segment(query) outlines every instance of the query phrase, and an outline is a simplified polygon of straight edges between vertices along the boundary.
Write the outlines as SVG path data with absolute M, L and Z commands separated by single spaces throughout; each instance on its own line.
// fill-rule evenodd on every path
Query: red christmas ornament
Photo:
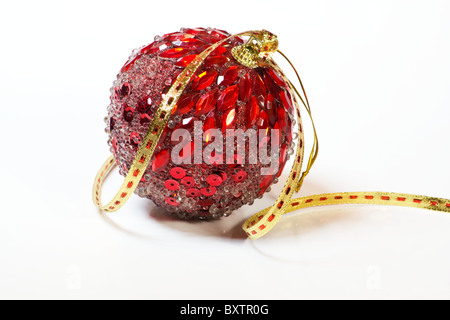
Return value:
M 293 101 L 286 84 L 277 71 L 269 67 L 249 68 L 234 59 L 231 49 L 244 43 L 242 39 L 236 37 L 229 40 L 212 52 L 196 72 L 183 92 L 159 141 L 149 166 L 135 191 L 139 196 L 149 198 L 157 205 L 182 218 L 212 219 L 229 215 L 234 210 L 246 204 L 252 204 L 255 198 L 261 197 L 278 178 L 292 151 Z M 197 55 L 213 44 L 230 36 L 228 32 L 215 29 L 187 29 L 155 38 L 155 42 L 134 51 L 127 63 L 123 66 L 111 91 L 111 103 L 108 108 L 107 129 L 111 150 L 123 176 L 127 174 L 163 96 L 170 88 L 182 70 L 190 64 Z M 277 169 L 270 175 L 261 175 L 261 169 L 271 165 L 262 163 L 259 157 L 255 163 L 250 163 L 251 151 L 248 146 L 237 146 L 237 142 L 233 142 L 236 151 L 239 147 L 245 148 L 245 160 L 237 153 L 231 156 L 232 163 L 228 163 L 230 156 L 225 154 L 228 129 L 242 129 L 245 133 L 250 129 L 258 133 L 257 140 L 258 147 L 264 147 L 271 153 L 271 129 L 279 129 L 279 144 Z M 222 153 L 216 149 L 209 156 L 206 151 L 210 143 L 217 143 L 217 137 L 207 133 L 209 129 L 219 129 L 223 136 Z M 181 151 L 177 152 L 180 141 L 173 141 L 173 134 L 178 129 L 186 129 L 192 139 Z M 193 137 L 197 127 L 201 127 L 203 135 L 200 142 Z M 184 163 L 175 163 L 174 155 L 182 159 Z M 202 161 L 196 164 L 199 154 Z

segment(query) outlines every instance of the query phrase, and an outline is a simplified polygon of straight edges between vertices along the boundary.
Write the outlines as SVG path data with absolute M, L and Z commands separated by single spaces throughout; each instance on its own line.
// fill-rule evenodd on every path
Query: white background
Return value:
M 273 202 L 282 184 L 250 207 L 244 207 L 228 218 L 212 223 L 189 223 L 168 218 L 148 201 L 134 196 L 121 211 L 104 220 L 91 202 L 91 186 L 98 168 L 109 155 L 103 121 L 109 97 L 109 89 L 118 71 L 133 49 L 152 41 L 153 36 L 175 31 L 182 27 L 215 27 L 234 32 L 266 28 L 279 36 L 281 49 L 292 59 L 300 71 L 310 99 L 321 142 L 319 158 L 300 194 L 346 191 L 391 191 L 450 197 L 450 125 L 450 1 L 439 1 L 93 1 L 3 1 L 0 7 L 0 142 L 0 298 L 90 298 L 206 299 L 423 298 L 450 298 L 450 216 L 416 209 L 390 207 L 346 206 L 311 209 L 285 217 L 267 237 L 257 241 L 246 240 L 240 227 L 244 219 Z M 105 201 L 122 182 L 115 171 L 106 186 Z

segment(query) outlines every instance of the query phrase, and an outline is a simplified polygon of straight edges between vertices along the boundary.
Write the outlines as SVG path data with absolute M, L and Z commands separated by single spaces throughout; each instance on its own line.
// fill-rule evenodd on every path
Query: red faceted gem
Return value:
M 214 28 L 211 32 L 211 34 L 217 37 L 221 40 L 225 39 L 231 36 L 229 33 L 223 30 L 215 29 Z
M 208 31 L 204 28 L 187 28 L 189 29 L 184 29 L 184 32 L 189 34 L 196 35 L 200 33 L 202 33 Z
M 195 184 L 196 184 L 194 179 L 193 178 L 189 176 L 184 176 L 186 177 L 182 178 L 181 182 L 184 186 L 189 187 L 195 186 Z
M 179 189 L 179 184 L 176 180 L 170 179 L 169 179 L 165 181 L 164 185 L 168 190 L 175 191 Z
M 205 142 L 207 143 L 211 142 L 211 134 L 206 132 L 210 129 L 216 129 L 216 123 L 214 113 L 211 114 L 211 115 L 206 118 L 203 127 L 203 131 L 205 134 Z
M 268 110 L 273 109 L 275 105 L 275 100 L 272 94 L 270 93 L 266 96 L 265 101 L 265 108 Z
M 155 54 L 163 50 L 169 46 L 170 44 L 170 42 L 166 41 L 161 41 L 159 42 L 155 42 L 143 48 L 141 51 L 142 54 Z
M 263 102 L 265 97 L 267 93 L 266 88 L 264 82 L 259 74 L 256 74 L 254 79 L 253 82 L 253 93 L 258 99 L 258 100 L 262 98 Z
M 219 83 L 219 85 L 224 86 L 228 86 L 232 84 L 237 80 L 239 71 L 241 69 L 237 66 L 234 66 L 227 68 L 223 75 L 223 78 L 222 82 Z
M 192 35 L 179 32 L 177 32 L 173 33 L 167 34 L 162 37 L 163 40 L 168 41 L 175 41 L 182 40 L 187 38 L 191 38 L 194 36 Z
M 152 162 L 152 168 L 153 172 L 158 172 L 164 169 L 165 169 L 169 162 L 170 158 L 170 153 L 168 149 L 164 149 L 157 154 Z
M 260 186 L 260 191 L 258 195 L 259 196 L 261 196 L 267 189 L 272 183 L 274 180 L 274 179 L 273 175 L 266 175 L 265 177 L 264 175 L 261 183 Z
M 194 50 L 195 53 L 199 54 L 206 50 L 210 45 L 208 44 L 204 44 L 206 45 L 197 46 Z
M 140 118 L 140 121 L 141 125 L 146 125 L 144 124 L 150 123 L 151 119 L 149 115 L 147 114 L 142 114 Z
M 195 49 L 199 46 L 204 45 L 204 42 L 200 40 L 193 38 L 187 38 L 180 41 L 182 42 L 178 45 L 181 47 L 189 49 Z
M 232 129 L 234 126 L 236 113 L 236 109 L 234 108 L 232 109 L 231 109 L 222 115 L 222 130 L 224 133 L 226 129 Z
M 277 117 L 279 122 L 279 124 L 285 134 L 287 134 L 288 130 L 288 126 L 289 128 L 290 124 L 288 124 L 288 117 L 286 112 L 283 107 L 278 107 L 278 113 Z
M 293 114 L 294 110 L 294 108 L 292 100 L 290 94 L 284 90 L 281 90 L 279 94 L 280 101 L 282 105 L 288 113 Z
M 163 131 L 161 135 L 157 145 L 159 146 L 163 144 L 168 133 L 169 129 L 167 126 Z
M 223 180 L 222 180 L 221 176 L 220 176 L 216 174 L 212 174 L 208 176 L 207 179 L 206 178 L 208 184 L 214 187 L 216 187 L 222 184 Z
M 268 128 L 268 126 L 269 122 L 267 112 L 263 110 L 260 114 L 257 123 L 256 123 L 259 129 L 264 129 Z
M 195 54 L 192 55 L 188 55 L 184 57 L 179 59 L 175 64 L 177 66 L 185 68 L 186 67 L 198 56 Z
M 242 102 L 247 103 L 249 100 L 251 96 L 252 92 L 252 83 L 249 75 L 248 72 L 245 76 L 240 79 L 238 84 L 239 88 L 239 98 Z
M 265 105 L 266 105 L 267 112 L 270 126 L 273 128 L 277 120 L 277 107 L 276 102 L 273 96 L 269 93 L 266 97 Z
M 181 179 L 185 177 L 186 176 L 186 172 L 183 168 L 179 167 L 174 167 L 176 168 L 172 168 L 170 171 L 171 176 L 176 179 Z
M 233 181 L 237 183 L 238 183 L 242 182 L 246 180 L 248 175 L 247 172 L 240 170 L 242 171 L 240 171 L 233 176 Z
M 199 96 L 198 93 L 190 93 L 183 95 L 178 101 L 172 112 L 172 114 L 185 114 L 192 110 L 196 104 Z
M 216 102 L 216 95 L 218 91 L 217 87 L 216 89 L 210 91 L 201 96 L 197 103 L 195 115 L 197 116 L 201 116 L 202 115 L 207 114 L 215 108 Z
M 181 57 L 185 55 L 189 52 L 189 49 L 178 47 L 170 49 L 169 49 L 160 54 L 160 57 L 163 58 L 171 58 L 176 59 Z
M 267 68 L 269 69 L 266 69 L 269 75 L 276 84 L 281 87 L 285 87 L 286 86 L 285 82 L 281 76 L 275 70 L 271 68 Z
M 218 72 L 214 70 L 209 70 L 211 71 L 205 71 L 197 76 L 197 78 L 193 81 L 192 88 L 193 91 L 199 91 L 205 89 L 211 85 L 216 80 L 218 73 Z
M 210 34 L 207 32 L 201 32 L 197 34 L 196 33 L 196 38 L 197 38 L 204 41 L 212 44 L 217 42 L 222 39 L 216 35 Z
M 207 58 L 204 63 L 205 66 L 210 67 L 215 65 L 217 66 L 221 66 L 225 64 L 230 61 L 230 58 L 229 58 L 225 56 L 211 56 Z
M 210 56 L 212 57 L 213 56 L 221 56 L 225 54 L 228 50 L 227 48 L 222 45 L 223 46 L 218 47 L 218 48 L 211 52 Z
M 256 97 L 253 96 L 250 100 L 249 103 L 247 103 L 245 111 L 246 119 L 246 124 L 247 128 L 249 128 L 253 127 L 258 119 L 259 113 L 259 106 Z
M 134 114 L 135 110 L 133 108 L 129 107 L 125 104 L 124 105 L 124 120 L 130 123 L 133 119 L 134 118 Z
M 188 130 L 188 131 L 192 129 L 194 124 L 195 119 L 194 117 L 190 117 L 188 118 L 184 118 L 176 127 L 176 129 L 184 129 Z
M 200 192 L 205 196 L 211 196 L 215 194 L 217 190 L 215 187 L 211 186 L 210 187 L 206 187 L 201 189 Z
M 237 85 L 233 85 L 224 90 L 219 97 L 217 104 L 217 109 L 221 111 L 225 111 L 234 106 L 238 99 L 239 91 L 239 89 Z
M 263 76 L 263 77 L 267 90 L 271 93 L 276 96 L 281 89 L 280 88 L 273 80 L 268 74 L 266 71 Z
M 199 190 L 195 188 L 191 188 L 186 191 L 186 195 L 189 197 L 200 197 L 201 195 L 201 194 L 200 190 Z

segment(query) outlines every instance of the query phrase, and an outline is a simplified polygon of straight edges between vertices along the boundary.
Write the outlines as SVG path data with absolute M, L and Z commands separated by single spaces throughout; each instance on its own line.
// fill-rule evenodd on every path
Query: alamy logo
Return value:
M 174 163 L 178 165 L 185 164 L 206 164 L 210 165 L 215 164 L 262 164 L 261 175 L 272 175 L 279 170 L 280 140 L 280 129 L 261 129 L 259 130 L 249 129 L 245 131 L 241 129 L 236 130 L 232 129 L 226 129 L 225 134 L 219 129 L 209 129 L 204 132 L 201 121 L 195 121 L 193 133 L 185 129 L 177 129 L 173 131 L 171 138 L 172 142 L 178 142 L 171 151 L 171 158 Z M 207 143 L 205 148 L 203 148 L 203 142 Z M 248 155 L 245 153 L 248 149 Z

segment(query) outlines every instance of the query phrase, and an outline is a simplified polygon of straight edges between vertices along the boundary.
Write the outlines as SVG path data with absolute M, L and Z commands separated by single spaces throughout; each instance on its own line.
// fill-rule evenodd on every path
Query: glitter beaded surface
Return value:
M 234 210 L 246 204 L 252 204 L 255 198 L 261 197 L 277 179 L 292 150 L 292 118 L 293 110 L 292 99 L 282 79 L 274 70 L 267 68 L 249 69 L 239 64 L 231 55 L 232 48 L 243 43 L 242 39 L 234 38 L 218 48 L 204 61 L 181 96 L 163 133 L 151 161 L 136 191 L 138 195 L 152 200 L 155 204 L 182 218 L 214 219 L 229 215 Z M 150 122 L 162 99 L 162 95 L 167 92 L 179 73 L 200 53 L 212 44 L 229 36 L 227 32 L 214 29 L 187 29 L 155 38 L 155 42 L 135 50 L 121 70 L 111 90 L 111 102 L 108 108 L 107 129 L 111 150 L 123 176 L 127 174 L 141 142 L 147 131 Z M 219 158 L 226 160 L 224 155 L 216 154 L 202 164 L 175 164 L 171 159 L 171 152 L 176 144 L 170 140 L 173 130 L 183 128 L 193 133 L 195 121 L 201 121 L 204 129 L 219 129 L 225 134 L 227 129 L 280 129 L 280 148 L 279 170 L 268 177 L 261 175 L 262 163 L 249 164 L 243 158 L 243 164 L 217 164 Z M 212 141 L 207 135 L 202 147 L 203 149 Z M 266 136 L 258 144 L 269 144 Z M 179 154 L 184 158 L 194 155 Z

